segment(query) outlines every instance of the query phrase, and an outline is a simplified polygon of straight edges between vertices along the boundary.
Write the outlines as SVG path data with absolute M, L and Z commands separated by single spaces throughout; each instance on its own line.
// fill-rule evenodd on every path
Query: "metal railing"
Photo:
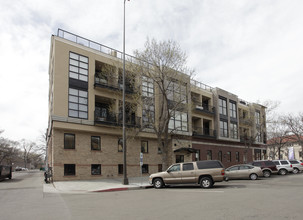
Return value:
M 115 90 L 121 90 L 122 92 L 123 86 L 122 82 L 119 82 L 118 78 L 116 78 L 110 77 L 110 79 L 102 78 L 98 77 L 97 73 L 95 76 L 95 86 L 100 87 L 107 88 Z M 125 92 L 130 94 L 135 92 L 134 86 L 130 82 L 126 81 L 125 86 Z
M 111 113 L 104 115 L 102 115 L 98 113 L 95 111 L 95 124 L 101 124 L 117 126 L 122 126 L 122 113 Z M 125 121 L 125 125 L 128 127 L 141 127 L 141 117 L 139 117 L 132 115 L 126 115 Z
M 68 40 L 81 45 L 95 50 L 111 56 L 116 58 L 123 59 L 123 52 L 104 45 L 88 39 L 72 33 L 61 29 L 58 29 L 57 34 L 58 37 Z M 151 66 L 153 65 L 145 61 L 140 60 L 137 58 L 128 54 L 125 54 L 126 59 L 127 61 L 135 64 L 142 63 L 142 62 L 146 63 L 146 67 L 149 68 L 148 66 L 151 65 Z M 191 85 L 195 86 L 202 89 L 212 92 L 213 88 L 207 85 L 193 79 L 191 79 Z
M 212 137 L 216 137 L 216 130 L 206 128 L 198 127 L 193 127 L 193 136 L 197 136 Z
M 200 82 L 193 79 L 191 79 L 191 85 L 195 86 L 204 90 L 206 90 L 212 92 L 212 90 L 213 88 L 205 84 Z
M 198 102 L 193 100 L 192 103 L 193 103 L 193 107 L 195 110 L 208 113 L 215 114 L 215 107 L 214 107 L 210 105 L 204 104 L 200 102 Z

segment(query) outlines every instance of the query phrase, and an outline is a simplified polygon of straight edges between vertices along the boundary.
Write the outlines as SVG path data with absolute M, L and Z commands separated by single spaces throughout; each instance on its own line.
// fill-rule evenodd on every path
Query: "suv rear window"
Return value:
M 289 163 L 286 161 L 281 161 L 280 160 L 281 164 L 286 165 Z
M 252 164 L 253 166 L 257 166 L 261 167 L 261 162 L 253 162 Z
M 276 164 L 271 161 L 264 161 L 265 165 L 268 166 L 276 166 L 274 165 Z
M 299 162 L 297 161 L 290 161 L 291 164 L 299 164 Z
M 279 161 L 274 161 L 273 163 L 276 165 L 280 165 Z
M 198 161 L 197 163 L 198 169 L 203 169 L 218 168 L 223 168 L 223 165 L 218 161 Z

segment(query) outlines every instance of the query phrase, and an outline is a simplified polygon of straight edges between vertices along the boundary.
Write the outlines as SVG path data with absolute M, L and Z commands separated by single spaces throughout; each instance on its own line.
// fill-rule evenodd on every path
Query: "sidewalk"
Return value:
M 122 191 L 127 190 L 144 189 L 152 187 L 148 182 L 148 177 L 133 177 L 129 178 L 129 185 L 122 185 L 122 178 L 109 179 L 89 180 L 80 180 L 64 181 L 60 181 L 48 184 L 44 183 L 43 192 L 48 193 L 84 193 L 103 192 Z

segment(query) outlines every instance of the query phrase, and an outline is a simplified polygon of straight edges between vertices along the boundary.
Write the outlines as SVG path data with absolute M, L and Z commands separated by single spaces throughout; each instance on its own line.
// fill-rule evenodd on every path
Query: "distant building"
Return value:
M 91 179 L 123 176 L 122 132 L 121 121 L 122 111 L 121 104 L 122 73 L 120 68 L 115 67 L 114 63 L 121 62 L 122 53 L 116 50 L 65 31 L 59 29 L 57 36 L 52 36 L 49 64 L 49 100 L 48 149 L 48 165 L 53 169 L 53 180 Z M 247 162 L 256 159 L 266 159 L 266 126 L 265 107 L 258 104 L 249 103 L 238 98 L 238 96 L 218 88 L 213 88 L 204 84 L 188 78 L 184 84 L 188 93 L 187 101 L 193 108 L 186 112 L 178 112 L 170 122 L 170 128 L 179 128 L 177 134 L 171 136 L 171 148 L 169 153 L 168 164 L 178 162 L 198 160 L 221 160 L 226 167 L 235 164 Z M 127 105 L 126 119 L 127 127 L 140 132 L 127 143 L 127 164 L 128 176 L 140 176 L 140 152 L 143 152 L 143 175 L 156 172 L 162 171 L 162 155 L 157 144 L 156 136 L 150 128 L 140 130 L 150 118 L 140 106 L 134 106 L 129 95 L 135 93 L 137 88 L 142 89 L 142 95 L 153 97 L 157 87 L 147 77 L 133 81 L 126 79 Z M 159 100 L 155 98 L 154 106 L 148 110 L 156 115 L 159 107 Z M 174 89 L 172 93 L 178 93 Z
M 287 135 L 289 136 L 282 137 L 278 137 L 268 140 L 267 145 L 267 150 L 269 159 L 279 159 L 279 155 L 280 155 L 280 159 L 291 159 L 302 160 L 302 147 L 298 141 L 298 138 L 294 135 Z M 301 137 L 301 140 L 303 140 L 303 137 Z

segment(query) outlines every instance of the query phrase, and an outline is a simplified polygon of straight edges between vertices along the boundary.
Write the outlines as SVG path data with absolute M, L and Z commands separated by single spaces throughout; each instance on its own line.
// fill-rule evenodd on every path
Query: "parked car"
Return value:
M 4 165 L 0 165 L 0 180 L 2 180 L 6 178 L 7 178 L 11 179 L 12 177 L 12 167 L 10 166 Z
M 230 167 L 224 170 L 228 179 L 248 179 L 255 180 L 259 178 L 257 177 L 263 176 L 263 173 L 261 168 L 247 164 L 242 164 L 238 165 L 235 165 Z
M 303 171 L 303 162 L 301 162 L 298 160 L 289 160 L 289 161 L 292 165 L 294 169 L 292 172 L 295 174 L 300 173 L 298 172 Z
M 152 174 L 149 177 L 149 183 L 153 185 L 157 189 L 161 188 L 166 185 L 175 184 L 199 184 L 203 188 L 211 188 L 215 182 L 220 182 L 224 180 L 225 170 L 223 165 L 220 161 L 214 160 L 209 160 L 205 161 L 201 161 L 180 163 L 174 164 L 169 167 L 166 171 Z
M 278 172 L 278 170 L 276 166 L 272 161 L 266 160 L 261 160 L 257 161 L 254 161 L 248 164 L 251 164 L 252 166 L 256 166 L 261 168 L 264 177 L 269 177 L 273 174 L 279 173 Z
M 289 172 L 293 172 L 294 169 L 293 168 L 291 163 L 287 160 L 273 160 L 273 161 L 275 164 L 278 170 L 278 174 L 282 175 L 286 175 Z

